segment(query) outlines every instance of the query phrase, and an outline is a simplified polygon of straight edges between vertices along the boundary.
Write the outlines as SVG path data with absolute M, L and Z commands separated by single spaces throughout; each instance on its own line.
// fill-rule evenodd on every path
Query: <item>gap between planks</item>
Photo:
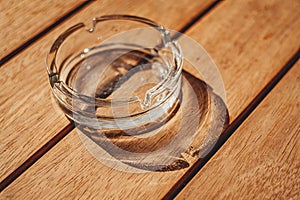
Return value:
M 2 191 L 27 170 L 45 154 L 51 149 L 60 141 L 72 131 L 75 127 L 74 123 L 70 121 L 70 123 L 44 145 L 39 149 L 31 156 L 21 165 L 4 179 L 0 184 L 0 192 Z M 78 12 L 93 1 L 86 1 L 80 5 L 76 8 L 68 13 L 57 21 L 42 31 L 19 47 L 11 53 L 4 57 L 0 62 L 0 67 L 12 58 L 19 53 L 24 50 L 36 41 L 45 35 L 54 28 L 70 17 Z M 179 29 L 179 33 L 183 33 L 190 29 L 192 26 L 213 9 L 221 2 L 221 0 L 217 0 L 212 3 L 205 9 L 203 10 L 186 24 L 186 25 Z M 180 35 L 174 35 L 173 39 L 176 39 L 181 36 Z
M 39 149 L 32 155 L 21 165 L 4 179 L 0 184 L 0 192 L 2 191 L 17 178 L 29 168 L 36 162 L 45 154 L 52 148 L 60 141 L 70 132 L 74 129 L 75 126 L 73 122 L 69 122 L 71 123 L 69 124 L 65 127 L 57 134 L 50 140 Z
M 196 161 L 196 163 L 190 167 L 186 173 L 177 181 L 169 191 L 162 199 L 174 199 L 191 180 L 217 152 L 222 146 L 233 134 L 248 117 L 265 98 L 279 82 L 296 63 L 300 57 L 300 48 L 298 50 L 281 69 L 264 87 L 254 98 L 242 112 L 232 122 L 224 131 L 215 146 L 208 154 L 208 155 Z
M 18 47 L 13 50 L 5 56 L 0 60 L 0 67 L 4 65 L 7 62 L 18 54 L 20 53 L 37 41 L 63 22 L 67 19 L 69 18 L 91 3 L 93 1 L 89 0 L 87 1 L 85 1 L 77 7 L 66 14 L 60 18 L 55 22 L 44 29 L 43 30 L 32 37 Z

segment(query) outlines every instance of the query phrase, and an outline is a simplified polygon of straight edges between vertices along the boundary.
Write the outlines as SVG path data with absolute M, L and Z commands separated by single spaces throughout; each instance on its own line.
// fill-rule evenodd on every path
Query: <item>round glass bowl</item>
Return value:
M 132 134 L 138 134 L 161 125 L 168 121 L 179 105 L 181 90 L 181 76 L 183 56 L 179 44 L 171 39 L 169 31 L 152 21 L 144 18 L 124 15 L 110 15 L 94 18 L 91 23 L 79 23 L 69 28 L 58 37 L 52 46 L 47 57 L 47 69 L 54 96 L 67 117 L 79 124 L 95 129 L 100 129 L 106 133 L 117 133 L 124 132 Z

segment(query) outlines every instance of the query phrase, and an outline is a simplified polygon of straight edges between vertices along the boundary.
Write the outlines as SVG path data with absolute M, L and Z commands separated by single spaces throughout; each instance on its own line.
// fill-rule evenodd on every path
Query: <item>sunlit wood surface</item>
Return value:
M 235 2 L 231 1 L 221 1 L 217 3 L 209 0 L 201 1 L 186 0 L 182 1 L 159 1 L 145 0 L 141 2 L 136 0 L 124 1 L 92 1 L 82 6 L 83 1 L 57 1 L 0 1 L 1 53 L 0 60 L 54 23 L 53 27 L 9 58 L 0 68 L 0 81 L 1 85 L 0 96 L 0 181 L 5 187 L 0 194 L 0 199 L 154 199 L 170 198 L 187 199 L 229 199 L 233 198 L 246 199 L 259 198 L 300 199 L 299 174 L 300 162 L 297 156 L 299 152 L 299 144 L 298 139 L 300 122 L 298 118 L 300 105 L 299 92 L 299 61 L 272 89 L 274 77 L 278 77 L 291 59 L 295 61 L 299 58 L 300 36 L 300 2 L 295 0 L 282 1 L 276 0 L 267 1 L 249 0 Z M 179 170 L 137 174 L 119 171 L 106 166 L 94 158 L 86 149 L 77 133 L 63 113 L 56 105 L 52 96 L 45 65 L 45 58 L 54 40 L 67 28 L 81 21 L 88 22 L 94 17 L 107 14 L 128 14 L 149 18 L 172 30 L 182 31 L 202 46 L 215 62 L 222 77 L 226 94 L 226 105 L 229 115 L 229 130 L 237 120 L 241 127 L 236 127 L 229 139 L 200 170 L 192 167 L 198 160 L 192 160 L 190 166 Z M 257 96 L 270 86 L 270 92 L 263 100 Z M 192 170 L 197 175 L 186 185 L 184 184 Z M 196 72 L 186 63 L 183 68 L 192 75 Z M 67 134 L 60 142 L 53 138 L 62 132 Z M 48 143 L 54 145 L 48 152 L 40 151 Z M 248 108 L 254 109 L 250 116 L 242 117 Z M 8 177 L 14 177 L 9 185 L 4 184 Z M 24 163 L 31 163 L 25 170 Z M 43 152 L 38 158 L 36 152 Z M 22 173 L 14 176 L 19 169 Z M 75 10 L 69 17 L 65 15 Z M 205 127 L 198 131 L 206 132 Z M 54 24 L 62 18 L 60 23 Z

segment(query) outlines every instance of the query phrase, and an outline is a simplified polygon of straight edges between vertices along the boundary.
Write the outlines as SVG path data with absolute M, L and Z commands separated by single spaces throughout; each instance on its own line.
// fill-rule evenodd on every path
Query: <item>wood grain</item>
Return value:
M 223 2 L 207 16 L 199 21 L 199 23 L 188 33 L 204 46 L 212 56 L 218 65 L 223 78 L 227 94 L 229 110 L 231 114 L 231 118 L 235 118 L 259 91 L 280 69 L 299 46 L 298 40 L 300 32 L 298 28 L 300 24 L 298 13 L 299 3 L 292 1 L 270 1 L 266 2 L 249 0 L 236 3 L 228 1 Z M 163 197 L 177 180 L 184 174 L 185 170 L 139 174 L 124 173 L 104 166 L 87 152 L 83 146 L 75 131 L 69 135 L 4 191 L 3 196 L 8 197 L 22 197 L 26 195 L 33 197 L 56 197 L 61 198 L 65 197 L 90 198 L 159 198 Z
M 29 48 L 5 64 L 0 70 L 0 77 L 1 89 L 0 96 L 1 100 L 0 111 L 1 114 L 0 119 L 1 128 L 0 141 L 0 158 L 1 162 L 0 171 L 0 182 L 9 174 L 26 160 L 32 154 L 61 130 L 69 123 L 62 113 L 59 109 L 51 96 L 50 86 L 44 63 L 47 52 L 54 41 L 62 31 L 75 24 L 81 21 L 85 21 L 89 22 L 93 17 L 101 15 L 117 13 L 128 14 L 143 16 L 152 19 L 168 27 L 179 29 L 187 23 L 209 4 L 211 1 L 201 2 L 195 2 L 186 0 L 176 4 L 156 1 L 144 1 L 142 5 L 138 6 L 139 1 L 127 1 L 125 2 L 120 0 L 111 5 L 111 1 L 96 1 L 92 3 L 78 14 L 74 16 Z M 177 12 L 182 12 L 186 16 L 183 20 L 178 20 Z M 173 18 L 167 16 L 177 16 Z M 187 9 L 181 9 L 187 7 Z
M 0 44 L 0 60 L 5 56 L 10 53 L 15 49 L 47 27 L 53 24 L 57 20 L 64 15 L 74 9 L 82 3 L 81 1 L 53 1 L 49 0 L 37 1 L 17 1 L 19 0 L 7 1 L 4 0 L 0 2 L 0 33 L 1 37 Z
M 300 159 L 299 155 L 300 147 L 300 121 L 299 117 L 300 95 L 298 91 L 300 90 L 300 63 L 299 61 L 258 107 L 254 112 L 218 152 L 184 189 L 179 195 L 177 199 L 279 199 L 300 199 Z
M 297 50 L 300 46 L 299 37 L 300 39 L 300 14 L 296 11 L 300 9 L 300 2 L 291 0 L 282 3 L 276 0 L 266 1 L 246 0 L 238 3 L 231 1 L 222 2 L 215 11 L 195 25 L 187 34 L 195 39 L 208 52 L 215 62 L 218 67 L 223 80 L 227 99 L 227 104 L 231 119 L 235 119 L 238 115 L 251 101 L 268 82 L 273 77 L 278 73 L 280 69 Z

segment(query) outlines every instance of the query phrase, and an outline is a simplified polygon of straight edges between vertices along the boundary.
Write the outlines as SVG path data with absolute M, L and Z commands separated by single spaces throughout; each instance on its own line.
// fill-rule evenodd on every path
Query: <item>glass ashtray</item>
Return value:
M 113 134 L 127 133 L 134 134 L 139 134 L 156 127 L 169 120 L 171 115 L 178 106 L 181 90 L 182 53 L 179 44 L 171 39 L 169 31 L 152 21 L 141 17 L 122 15 L 110 15 L 95 18 L 89 23 L 79 23 L 69 28 L 58 37 L 52 46 L 47 58 L 47 69 L 53 93 L 59 105 L 67 117 L 79 124 L 90 128 L 99 129 L 106 133 Z
M 79 137 L 89 153 L 105 165 L 118 170 L 137 173 L 148 171 L 169 171 L 178 170 L 190 166 L 197 158 L 205 156 L 215 144 L 228 121 L 228 112 L 222 95 L 223 85 L 216 66 L 205 50 L 193 40 L 180 33 L 172 31 L 172 35 L 178 36 L 185 55 L 184 68 L 192 73 L 182 70 L 183 60 L 183 54 L 179 43 L 170 37 L 170 31 L 150 20 L 140 17 L 124 15 L 110 15 L 95 18 L 90 22 L 76 24 L 62 33 L 53 44 L 47 57 L 47 69 L 52 90 L 56 101 L 67 117 L 75 122 Z

